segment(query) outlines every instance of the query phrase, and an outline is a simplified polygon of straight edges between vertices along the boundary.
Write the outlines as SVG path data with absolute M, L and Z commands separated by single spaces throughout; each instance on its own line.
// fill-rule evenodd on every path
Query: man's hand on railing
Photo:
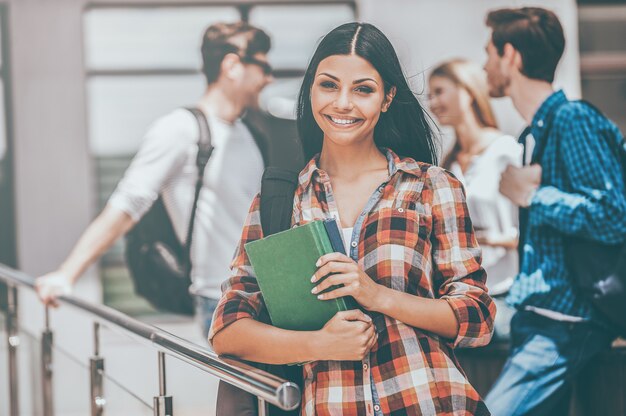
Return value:
M 35 289 L 41 301 L 48 306 L 57 307 L 58 305 L 56 300 L 58 296 L 69 295 L 72 291 L 72 285 L 70 277 L 65 273 L 61 271 L 54 271 L 37 278 L 35 282 Z

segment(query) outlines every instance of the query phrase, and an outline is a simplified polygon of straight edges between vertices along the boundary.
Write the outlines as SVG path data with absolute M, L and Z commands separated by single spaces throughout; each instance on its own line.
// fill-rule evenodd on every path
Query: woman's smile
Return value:
M 324 114 L 325 118 L 330 121 L 331 124 L 338 128 L 346 129 L 348 128 L 352 128 L 362 123 L 364 119 L 354 117 L 344 116 L 332 115 Z

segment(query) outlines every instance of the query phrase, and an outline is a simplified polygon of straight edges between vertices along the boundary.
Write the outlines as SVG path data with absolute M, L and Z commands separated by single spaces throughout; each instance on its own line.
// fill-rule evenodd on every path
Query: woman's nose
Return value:
M 350 98 L 348 92 L 340 91 L 339 94 L 334 102 L 335 109 L 336 108 L 340 110 L 351 110 L 352 108 L 352 103 Z

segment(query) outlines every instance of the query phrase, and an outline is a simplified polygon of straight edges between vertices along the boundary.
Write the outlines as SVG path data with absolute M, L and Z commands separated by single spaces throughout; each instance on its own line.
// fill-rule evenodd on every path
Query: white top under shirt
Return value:
M 456 161 L 451 164 L 450 171 L 464 184 L 468 208 L 474 227 L 492 238 L 515 238 L 518 234 L 518 208 L 498 191 L 501 175 L 508 165 L 520 166 L 522 158 L 522 148 L 512 136 L 505 135 L 496 138 L 481 154 L 474 156 L 464 174 Z M 519 269 L 517 250 L 498 247 L 482 246 L 482 265 L 487 273 L 487 285 L 492 295 L 506 293 Z
M 354 227 L 349 227 L 351 228 L 342 228 L 343 240 L 344 245 L 346 253 L 346 255 L 350 256 L 350 246 Z
M 214 150 L 204 172 L 204 183 L 199 196 L 191 251 L 192 267 L 192 293 L 216 299 L 221 296 L 220 284 L 230 276 L 230 264 L 251 202 L 260 189 L 260 184 L 264 166 L 262 156 L 251 134 L 240 119 L 231 124 L 210 115 L 208 119 Z M 107 203 L 127 213 L 135 220 L 139 220 L 161 193 L 175 230 L 180 240 L 185 241 L 192 208 L 197 174 L 196 160 L 199 131 L 196 119 L 188 110 L 178 109 L 155 121 L 146 134 L 139 150 Z

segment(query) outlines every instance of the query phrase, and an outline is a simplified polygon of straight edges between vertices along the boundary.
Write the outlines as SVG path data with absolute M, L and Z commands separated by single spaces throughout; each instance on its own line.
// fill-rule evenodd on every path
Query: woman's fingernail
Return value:
M 314 274 L 311 278 L 311 282 L 315 282 L 316 281 L 316 277 Z
M 318 289 L 319 288 L 315 287 L 311 290 L 311 293 L 315 294 L 316 292 L 317 294 Z
M 321 263 L 321 259 L 318 259 L 316 263 L 316 267 L 320 267 Z
M 318 299 L 323 300 L 324 299 L 324 295 L 322 294 L 321 294 L 317 296 Z

